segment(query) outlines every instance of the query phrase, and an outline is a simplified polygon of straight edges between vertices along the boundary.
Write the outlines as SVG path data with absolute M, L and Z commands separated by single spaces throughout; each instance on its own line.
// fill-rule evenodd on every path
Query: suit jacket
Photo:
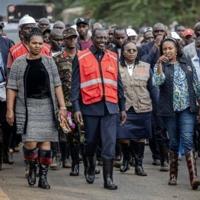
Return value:
M 195 45 L 195 42 L 192 43 L 188 45 L 183 48 L 183 53 L 186 58 L 188 63 L 191 63 L 191 67 L 192 65 L 195 70 L 197 77 L 198 81 L 200 81 L 200 62 L 199 55 L 197 53 Z
M 5 71 L 6 71 L 7 60 L 8 56 L 9 50 L 13 44 L 12 41 L 7 38 L 0 36 L 0 50 L 2 54 L 2 57 L 4 65 Z
M 149 63 L 152 69 L 153 69 L 160 55 L 160 53 L 159 49 L 154 46 L 155 42 L 153 41 L 151 42 L 150 42 L 141 46 L 139 53 L 140 57 L 143 62 L 145 62 Z
M 84 114 L 82 115 L 97 116 L 103 116 L 107 114 L 115 114 L 119 112 L 120 111 L 124 111 L 125 109 L 125 99 L 124 95 L 122 81 L 121 82 L 120 72 L 118 75 L 118 97 L 119 101 L 118 104 L 113 103 L 103 100 L 99 102 L 88 105 L 83 104 L 81 97 L 80 90 L 80 75 L 78 57 L 76 56 L 73 61 L 72 77 L 71 92 L 71 99 L 73 108 L 73 112 L 80 111 Z M 94 54 L 96 58 L 103 57 L 103 53 L 102 51 L 98 51 L 93 45 L 90 49 L 93 54 Z
M 189 44 L 183 48 L 183 52 L 187 60 L 188 59 L 189 60 L 193 58 L 193 57 L 197 55 L 195 44 L 195 42 L 193 42 Z

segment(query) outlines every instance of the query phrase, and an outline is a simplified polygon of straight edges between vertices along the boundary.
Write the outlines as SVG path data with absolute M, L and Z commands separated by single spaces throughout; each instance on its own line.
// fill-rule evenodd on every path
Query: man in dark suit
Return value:
M 2 146 L 0 143 L 1 153 L 3 150 L 3 160 L 4 162 L 9 164 L 13 164 L 13 153 L 9 151 L 11 150 L 10 147 L 12 146 L 11 141 L 13 136 L 12 133 L 12 127 L 10 127 L 6 121 L 6 101 L 0 99 L 0 128 L 2 129 L 3 137 L 3 141 Z M 0 82 L 1 84 L 5 83 L 7 79 L 7 69 L 6 67 L 7 63 L 7 59 L 10 47 L 13 45 L 13 42 L 9 39 L 7 37 L 3 36 L 4 31 L 3 33 L 4 23 L 2 22 L 0 22 Z M 1 156 L 0 154 L 0 162 L 2 161 Z M 4 85 L 0 86 L 2 87 Z
M 102 148 L 101 154 L 103 161 L 104 188 L 112 190 L 117 189 L 117 185 L 113 184 L 113 160 L 115 156 L 116 133 L 117 125 L 117 115 L 120 110 L 121 123 L 123 124 L 126 120 L 125 101 L 122 84 L 118 69 L 118 60 L 116 54 L 106 49 L 106 45 L 108 37 L 108 32 L 104 29 L 95 29 L 92 34 L 93 46 L 89 49 L 79 52 L 75 58 L 73 64 L 72 78 L 71 95 L 71 99 L 75 115 L 75 119 L 79 124 L 84 125 L 85 131 L 85 159 L 84 163 L 85 167 L 85 178 L 88 183 L 93 183 L 95 178 L 95 162 L 96 164 L 95 156 L 96 148 L 99 140 L 101 140 Z

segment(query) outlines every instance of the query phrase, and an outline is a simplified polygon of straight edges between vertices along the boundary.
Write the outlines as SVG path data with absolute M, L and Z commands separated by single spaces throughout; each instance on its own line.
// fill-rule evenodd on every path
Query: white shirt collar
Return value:
M 135 66 L 133 62 L 133 64 L 127 64 L 125 61 L 125 65 L 126 64 L 129 75 L 132 76 L 134 67 Z

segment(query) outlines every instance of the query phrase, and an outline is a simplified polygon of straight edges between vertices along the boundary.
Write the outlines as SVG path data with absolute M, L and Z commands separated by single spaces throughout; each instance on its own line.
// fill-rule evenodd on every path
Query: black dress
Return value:
M 27 121 L 26 134 L 22 135 L 22 141 L 35 141 L 39 142 L 52 141 L 58 141 L 58 134 L 55 119 L 53 113 L 53 105 L 50 97 L 49 78 L 48 72 L 40 59 L 30 60 L 27 59 L 27 63 L 28 63 L 24 77 L 25 92 L 26 106 L 28 113 L 27 117 Z

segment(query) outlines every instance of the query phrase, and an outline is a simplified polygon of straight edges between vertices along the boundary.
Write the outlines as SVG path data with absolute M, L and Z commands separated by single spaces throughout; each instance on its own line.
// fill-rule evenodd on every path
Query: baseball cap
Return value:
M 164 24 L 160 23 L 156 23 L 155 25 L 154 23 L 153 30 L 154 31 L 161 30 L 166 32 L 167 30 L 166 26 Z
M 194 32 L 191 28 L 189 28 L 185 29 L 185 31 L 183 33 L 183 35 L 184 37 L 189 36 L 193 36 Z
M 65 26 L 64 22 L 58 20 L 58 21 L 55 22 L 53 26 L 53 29 L 65 29 Z
M 76 24 L 77 26 L 82 23 L 83 24 L 89 25 L 89 19 L 83 18 L 78 18 L 76 22 Z
M 40 24 L 48 24 L 49 26 L 50 22 L 48 18 L 39 18 L 41 19 L 37 22 Z
M 143 32 L 144 35 L 146 32 L 153 32 L 153 28 L 151 27 L 144 27 Z
M 173 30 L 170 34 L 172 38 L 179 40 L 182 40 L 180 36 L 174 31 Z
M 28 15 L 24 15 L 19 21 L 19 27 L 23 26 L 21 25 L 30 24 L 36 24 L 36 23 L 35 19 L 27 14 Z
M 63 36 L 62 34 L 62 30 L 58 29 L 52 29 L 50 33 L 51 38 L 57 37 L 61 37 L 62 39 Z
M 126 30 L 128 37 L 133 36 L 137 36 L 137 34 L 135 30 L 131 28 L 130 28 L 126 29 Z
M 76 30 L 74 28 L 70 27 L 66 29 L 63 31 L 63 37 L 66 38 L 70 37 L 71 36 L 78 36 Z

